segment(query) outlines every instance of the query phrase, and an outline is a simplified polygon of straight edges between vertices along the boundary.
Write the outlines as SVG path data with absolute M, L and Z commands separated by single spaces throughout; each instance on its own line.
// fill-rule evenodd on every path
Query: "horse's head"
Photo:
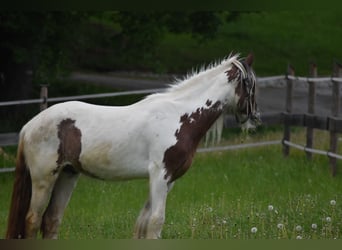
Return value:
M 257 107 L 256 98 L 256 78 L 252 66 L 253 60 L 254 58 L 252 54 L 249 54 L 246 58 L 238 61 L 234 62 L 230 70 L 227 71 L 228 81 L 235 81 L 235 99 L 236 103 L 235 110 L 235 116 L 237 121 L 241 124 L 242 128 L 247 130 L 254 128 L 261 123 L 260 114 Z

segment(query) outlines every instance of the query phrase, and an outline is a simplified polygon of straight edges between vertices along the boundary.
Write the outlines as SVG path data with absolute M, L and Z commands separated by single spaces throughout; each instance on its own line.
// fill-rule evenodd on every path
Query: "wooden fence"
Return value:
M 286 79 L 286 89 L 285 112 L 268 114 L 262 114 L 262 120 L 264 125 L 276 125 L 283 124 L 284 128 L 283 141 L 261 142 L 243 146 L 261 146 L 282 143 L 284 156 L 289 156 L 290 151 L 290 147 L 292 147 L 305 151 L 308 158 L 311 159 L 313 154 L 323 154 L 328 156 L 331 168 L 331 172 L 333 176 L 337 174 L 336 159 L 342 159 L 342 156 L 337 154 L 338 133 L 342 133 L 342 118 L 338 117 L 340 112 L 340 88 L 339 84 L 342 83 L 342 65 L 335 63 L 332 77 L 317 77 L 317 65 L 311 64 L 310 77 L 296 77 L 293 68 L 289 66 L 285 76 L 275 76 L 258 78 L 258 82 L 282 80 Z M 22 105 L 35 103 L 39 104 L 41 110 L 47 108 L 48 102 L 50 103 L 74 100 L 80 100 L 138 94 L 148 94 L 161 91 L 164 89 L 152 89 L 128 91 L 98 94 L 82 95 L 78 96 L 58 97 L 48 98 L 48 87 L 42 84 L 41 89 L 41 95 L 39 99 L 35 99 L 14 101 L 1 102 L 0 106 Z M 332 110 L 330 116 L 320 116 L 315 114 L 316 82 L 332 82 Z M 308 82 L 308 104 L 307 113 L 303 114 L 293 113 L 293 87 L 296 82 L 304 82 Z M 314 129 L 318 129 L 330 131 L 330 148 L 327 152 L 313 148 Z M 306 133 L 306 146 L 300 145 L 291 142 L 290 126 L 303 126 L 307 128 Z M 18 133 L 14 133 L 0 134 L 0 146 L 16 145 L 18 140 Z M 238 126 L 233 116 L 226 116 L 224 122 L 224 128 L 230 128 Z M 227 147 L 218 147 L 210 149 L 200 149 L 201 152 L 231 149 L 241 147 L 229 146 Z
M 288 156 L 290 151 L 290 147 L 294 147 L 301 150 L 305 151 L 308 159 L 312 159 L 312 154 L 323 154 L 328 156 L 330 164 L 331 173 L 334 177 L 337 172 L 337 159 L 342 159 L 342 156 L 337 154 L 338 133 L 342 133 L 342 118 L 338 117 L 340 113 L 340 83 L 342 83 L 342 66 L 335 62 L 333 69 L 332 77 L 317 78 L 317 68 L 315 64 L 310 65 L 310 77 L 295 77 L 293 68 L 290 65 L 287 70 L 286 83 L 286 99 L 285 104 L 286 110 L 283 114 L 284 132 L 282 143 L 283 143 L 283 152 L 284 156 Z M 321 81 L 332 82 L 332 94 L 331 98 L 332 102 L 331 112 L 331 116 L 319 116 L 315 114 L 316 83 Z M 304 81 L 308 83 L 308 94 L 307 113 L 303 114 L 299 114 L 293 113 L 293 107 L 292 103 L 293 97 L 293 84 L 299 81 Z M 313 148 L 314 134 L 314 129 L 325 130 L 330 132 L 330 147 L 328 151 L 319 150 Z M 302 126 L 306 127 L 306 146 L 295 144 L 290 141 L 291 136 L 290 129 L 291 126 Z

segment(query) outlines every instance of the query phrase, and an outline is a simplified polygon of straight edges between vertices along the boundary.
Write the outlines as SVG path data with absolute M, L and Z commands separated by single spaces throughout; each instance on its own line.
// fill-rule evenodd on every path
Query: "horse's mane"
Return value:
M 144 99 L 150 99 L 156 98 L 162 95 L 162 96 L 174 93 L 178 93 L 186 90 L 186 89 L 195 87 L 198 83 L 197 79 L 205 75 L 209 76 L 210 75 L 217 75 L 226 71 L 233 65 L 241 64 L 238 60 L 240 54 L 228 54 L 230 55 L 220 60 L 215 61 L 207 65 L 208 66 L 203 65 L 198 69 L 194 69 L 182 78 L 177 78 L 170 84 L 168 86 L 164 92 L 149 95 Z M 201 87 L 203 86 L 198 86 Z
M 230 54 L 230 55 L 220 60 L 215 61 L 207 65 L 203 65 L 199 68 L 192 69 L 192 71 L 188 72 L 188 74 L 181 78 L 176 78 L 174 82 L 170 84 L 166 92 L 171 92 L 179 90 L 181 90 L 188 87 L 188 85 L 196 84 L 196 78 L 203 76 L 205 74 L 217 74 L 221 72 L 227 71 L 229 69 L 230 65 L 232 65 L 238 61 L 239 54 L 235 54 L 235 55 Z

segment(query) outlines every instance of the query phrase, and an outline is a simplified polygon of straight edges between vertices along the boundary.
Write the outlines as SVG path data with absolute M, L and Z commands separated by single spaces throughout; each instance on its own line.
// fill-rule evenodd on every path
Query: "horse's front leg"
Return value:
M 164 180 L 164 177 L 158 177 L 157 179 L 151 180 L 150 188 L 151 188 L 150 194 L 151 198 L 151 211 L 149 220 L 147 226 L 146 239 L 156 239 L 161 238 L 161 233 L 165 220 L 165 214 L 166 202 L 168 190 L 168 186 L 166 180 Z
M 143 239 L 146 237 L 147 227 L 148 222 L 151 214 L 151 204 L 150 199 L 148 199 L 145 204 L 139 215 L 139 216 L 136 222 L 134 233 L 134 239 Z
M 150 194 L 149 198 L 140 214 L 136 225 L 135 234 L 135 238 L 157 239 L 160 238 L 162 229 L 165 219 L 165 212 L 167 195 L 172 185 L 164 178 L 165 174 L 164 170 L 154 166 L 150 170 Z

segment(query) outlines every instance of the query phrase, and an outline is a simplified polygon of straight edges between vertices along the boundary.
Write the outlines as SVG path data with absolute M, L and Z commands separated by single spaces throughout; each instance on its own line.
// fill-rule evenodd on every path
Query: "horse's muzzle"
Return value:
M 256 126 L 258 126 L 262 124 L 261 115 L 260 117 L 260 113 L 258 110 L 257 112 L 253 113 L 250 114 L 250 119 L 252 123 Z

